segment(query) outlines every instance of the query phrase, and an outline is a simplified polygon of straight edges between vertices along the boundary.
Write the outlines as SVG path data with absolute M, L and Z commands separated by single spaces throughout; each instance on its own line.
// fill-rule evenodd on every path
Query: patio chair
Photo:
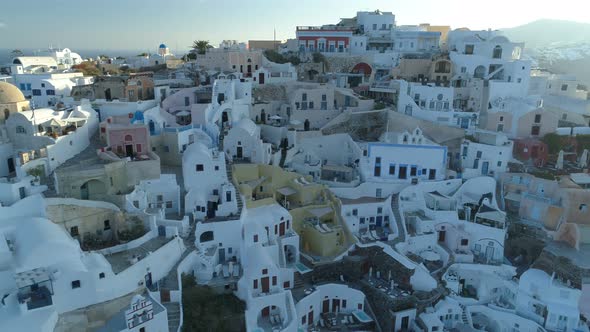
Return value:
M 326 326 L 324 320 L 325 319 L 321 319 L 319 320 L 320 326 L 320 327 L 325 328 Z
M 354 319 L 352 315 L 349 315 L 348 318 L 348 320 L 350 324 L 354 324 Z
M 227 265 L 223 265 L 223 268 L 222 269 L 224 278 L 226 278 L 230 277 L 229 268 Z

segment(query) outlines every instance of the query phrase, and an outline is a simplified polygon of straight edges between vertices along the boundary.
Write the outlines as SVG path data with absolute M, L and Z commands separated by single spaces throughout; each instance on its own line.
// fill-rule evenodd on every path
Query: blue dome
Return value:
M 165 44 L 160 44 L 159 48 L 161 49 L 166 48 L 167 48 Z

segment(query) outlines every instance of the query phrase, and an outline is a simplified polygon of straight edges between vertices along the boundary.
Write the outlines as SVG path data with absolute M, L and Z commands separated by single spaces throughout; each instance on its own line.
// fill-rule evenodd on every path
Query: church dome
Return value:
M 168 47 L 166 45 L 162 43 L 163 44 L 160 44 L 159 48 L 162 49 L 164 49 Z
M 9 104 L 26 101 L 25 97 L 21 91 L 15 86 L 11 84 L 4 82 L 0 82 L 0 104 Z

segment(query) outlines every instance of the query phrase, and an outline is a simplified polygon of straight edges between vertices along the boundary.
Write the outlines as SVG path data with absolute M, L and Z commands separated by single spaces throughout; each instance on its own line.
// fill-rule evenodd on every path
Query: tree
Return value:
M 197 51 L 198 54 L 205 54 L 208 49 L 212 48 L 214 47 L 209 44 L 209 41 L 203 40 L 194 40 L 193 43 L 192 48 Z
M 101 71 L 100 70 L 93 62 L 87 61 L 85 61 L 77 65 L 72 66 L 72 68 L 79 72 L 81 72 L 86 76 L 97 76 L 101 75 Z
M 14 58 L 19 57 L 24 55 L 24 53 L 19 49 L 15 49 L 10 53 L 12 58 Z

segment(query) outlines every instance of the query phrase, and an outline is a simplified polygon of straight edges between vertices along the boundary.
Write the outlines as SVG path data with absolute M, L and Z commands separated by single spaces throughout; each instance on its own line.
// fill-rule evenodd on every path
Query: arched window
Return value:
M 500 45 L 496 45 L 493 51 L 493 58 L 496 59 L 501 59 L 502 57 L 502 47 Z
M 133 139 L 132 140 L 132 135 L 125 135 L 124 140 L 127 141 L 132 141 Z
M 476 67 L 475 71 L 474 72 L 474 77 L 477 78 L 483 78 L 485 75 L 486 69 L 485 67 L 480 65 L 481 66 Z

